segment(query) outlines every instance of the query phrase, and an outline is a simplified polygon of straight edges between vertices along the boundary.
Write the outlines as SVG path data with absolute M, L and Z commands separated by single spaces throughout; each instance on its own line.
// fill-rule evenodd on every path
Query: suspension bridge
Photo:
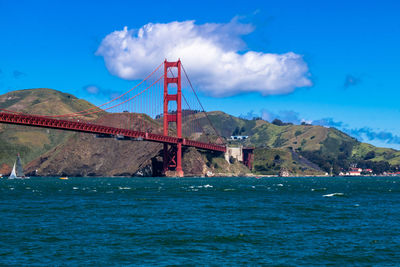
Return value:
M 171 62 L 165 60 L 144 79 L 135 86 L 124 93 L 103 104 L 73 113 L 65 114 L 30 114 L 16 110 L 0 109 L 0 123 L 14 124 L 96 134 L 97 137 L 108 138 L 106 137 L 129 140 L 156 142 L 163 144 L 163 170 L 165 174 L 168 170 L 175 171 L 177 176 L 183 176 L 182 163 L 182 147 L 191 147 L 208 151 L 226 152 L 227 148 L 224 139 L 220 137 L 203 107 L 181 61 Z M 123 120 L 105 119 L 109 114 L 122 114 Z M 250 167 L 251 161 L 251 154 L 247 153 L 243 162 Z

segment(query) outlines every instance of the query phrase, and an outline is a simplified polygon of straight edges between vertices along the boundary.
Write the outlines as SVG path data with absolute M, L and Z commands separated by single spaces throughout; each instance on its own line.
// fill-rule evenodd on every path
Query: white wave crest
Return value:
M 329 197 L 340 196 L 344 196 L 344 193 L 331 193 L 333 194 L 328 194 L 322 196 L 324 197 Z

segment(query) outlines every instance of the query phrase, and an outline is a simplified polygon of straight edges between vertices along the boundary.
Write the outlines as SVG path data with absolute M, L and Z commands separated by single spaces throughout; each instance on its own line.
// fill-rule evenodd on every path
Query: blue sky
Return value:
M 216 38 L 221 33 L 217 46 L 229 52 L 230 47 L 224 40 L 233 40 L 241 43 L 233 50 L 239 59 L 248 52 L 268 53 L 278 58 L 290 52 L 299 57 L 293 66 L 306 65 L 307 71 L 300 71 L 298 76 L 292 76 L 294 68 L 288 68 L 286 75 L 294 82 L 282 89 L 278 84 L 270 90 L 276 90 L 273 95 L 263 89 L 264 84 L 270 84 L 270 80 L 259 75 L 251 91 L 247 91 L 243 83 L 231 84 L 217 94 L 211 93 L 218 89 L 205 85 L 200 94 L 202 102 L 207 110 L 221 110 L 234 115 L 262 116 L 267 119 L 277 118 L 298 123 L 302 120 L 340 128 L 363 140 L 376 145 L 400 149 L 400 82 L 398 78 L 400 57 L 398 49 L 400 45 L 400 1 L 294 1 L 176 1 L 76 1 L 10 1 L 0 0 L 0 93 L 18 89 L 46 87 L 68 92 L 98 104 L 109 98 L 107 94 L 90 95 L 84 88 L 91 84 L 107 92 L 123 92 L 132 86 L 136 76 L 124 76 L 117 70 L 113 70 L 105 65 L 106 57 L 98 52 L 100 47 L 107 45 L 101 42 L 114 31 L 122 31 L 126 25 L 133 36 L 136 30 L 151 22 L 168 28 L 173 21 L 185 22 L 192 21 L 200 30 L 211 23 L 226 27 L 222 30 L 216 30 L 211 34 L 202 34 L 202 38 Z M 306 77 L 310 84 L 300 82 L 300 76 Z M 230 80 L 226 73 L 222 73 L 221 77 Z M 213 68 L 209 74 L 218 73 Z M 194 65 L 191 72 L 196 75 Z M 115 43 L 109 43 L 108 49 Z

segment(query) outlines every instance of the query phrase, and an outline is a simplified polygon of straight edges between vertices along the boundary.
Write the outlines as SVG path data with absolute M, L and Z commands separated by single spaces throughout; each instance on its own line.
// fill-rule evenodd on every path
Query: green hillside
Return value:
M 238 145 L 251 146 L 256 148 L 255 159 L 255 171 L 260 173 L 269 174 L 277 174 L 281 167 L 288 169 L 297 174 L 306 174 L 312 172 L 330 172 L 332 167 L 333 173 L 338 173 L 342 168 L 346 169 L 352 164 L 357 164 L 364 167 L 375 168 L 379 170 L 386 166 L 385 163 L 389 164 L 394 168 L 400 164 L 400 151 L 387 148 L 379 148 L 372 145 L 360 142 L 354 138 L 334 128 L 328 128 L 320 126 L 306 125 L 285 125 L 279 126 L 260 119 L 254 120 L 248 120 L 232 116 L 218 111 L 208 113 L 209 118 L 218 132 L 228 140 L 231 145 Z M 235 133 L 250 136 L 246 141 L 229 141 L 228 139 Z M 293 160 L 293 153 L 312 163 L 316 164 L 320 169 L 312 167 L 300 161 Z M 202 123 L 206 124 L 206 119 L 203 114 Z M 272 160 L 278 155 L 280 160 Z M 264 150 L 261 154 L 260 149 Z
M 363 143 L 336 129 L 310 125 L 274 124 L 260 119 L 248 120 L 235 117 L 219 111 L 206 113 L 187 114 L 183 128 L 183 132 L 188 132 L 194 125 L 198 126 L 197 132 L 188 137 L 201 141 L 216 140 L 215 132 L 208 121 L 211 121 L 217 132 L 225 138 L 229 145 L 236 146 L 241 145 L 255 148 L 254 172 L 258 174 L 278 174 L 281 169 L 285 169 L 295 175 L 320 175 L 329 172 L 337 173 L 343 169 L 345 170 L 354 165 L 364 168 L 371 168 L 377 173 L 394 170 L 400 166 L 400 151 L 392 149 L 375 147 L 369 144 Z M 13 125 L 0 124 L 0 164 L 7 164 L 10 168 L 19 152 L 25 164 L 39 158 L 61 144 L 65 144 L 67 139 L 74 133 L 63 131 Z M 42 115 L 72 113 L 96 107 L 86 101 L 69 94 L 50 89 L 31 89 L 11 92 L 0 96 L 0 108 L 9 110 Z M 136 116 L 144 116 L 135 114 L 118 114 L 118 116 L 103 116 L 108 113 L 100 113 L 85 117 L 85 119 L 103 121 L 116 126 L 122 125 Z M 156 133 L 162 130 L 162 118 L 154 120 L 144 115 L 150 131 Z M 223 158 L 209 160 L 209 167 L 219 172 L 226 170 L 229 166 L 222 162 Z M 248 139 L 241 141 L 229 140 L 231 135 L 248 135 Z M 244 170 L 229 170 L 234 173 L 240 173 Z
M 25 164 L 38 157 L 66 140 L 72 133 L 64 131 L 21 126 L 14 125 L 0 124 L 0 163 L 5 163 L 10 166 L 12 166 L 17 154 L 20 153 L 24 164 Z M 85 100 L 79 99 L 72 95 L 60 92 L 55 90 L 41 88 L 43 89 L 31 89 L 15 91 L 0 96 L 0 108 L 4 109 L 32 114 L 48 115 L 49 114 L 65 114 L 72 113 L 94 107 L 94 106 Z M 95 119 L 98 115 L 92 115 L 87 119 Z

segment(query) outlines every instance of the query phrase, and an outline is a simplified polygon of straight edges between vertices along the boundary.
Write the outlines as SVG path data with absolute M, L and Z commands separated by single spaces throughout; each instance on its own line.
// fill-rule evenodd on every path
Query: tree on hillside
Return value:
M 240 128 L 237 126 L 234 131 L 233 130 L 232 136 L 236 136 L 239 135 Z
M 279 119 L 274 119 L 272 122 L 272 124 L 279 126 L 283 126 L 285 124 Z
M 374 158 L 375 156 L 375 152 L 374 151 L 370 151 L 365 155 L 364 160 L 368 160 Z
M 283 126 L 292 125 L 294 124 L 290 122 L 286 122 L 286 123 L 282 121 L 279 119 L 274 119 L 272 122 L 272 124 L 279 126 Z

